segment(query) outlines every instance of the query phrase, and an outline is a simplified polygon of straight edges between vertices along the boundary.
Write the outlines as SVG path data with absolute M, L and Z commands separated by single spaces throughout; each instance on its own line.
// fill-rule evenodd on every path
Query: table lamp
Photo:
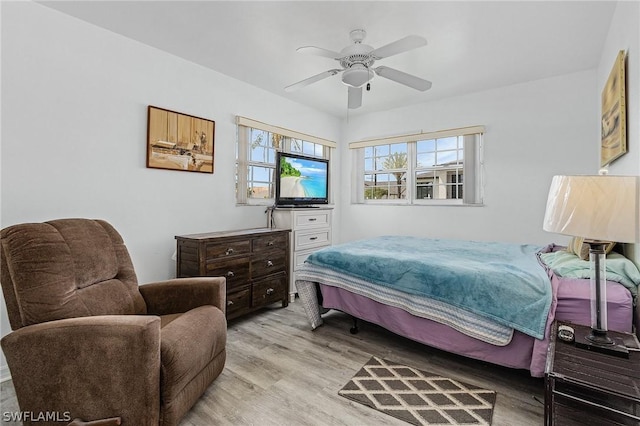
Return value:
M 604 247 L 608 242 L 631 243 L 640 242 L 640 176 L 621 176 L 599 175 L 597 176 L 554 176 L 551 185 L 548 197 L 543 227 L 545 231 L 583 238 L 589 245 L 591 301 L 591 331 L 584 342 L 576 336 L 576 345 L 592 350 L 619 355 L 627 351 L 607 335 L 606 260 Z

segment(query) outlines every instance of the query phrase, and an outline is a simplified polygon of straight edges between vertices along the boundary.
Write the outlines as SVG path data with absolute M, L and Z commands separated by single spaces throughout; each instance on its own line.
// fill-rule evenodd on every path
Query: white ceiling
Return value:
M 338 52 L 350 43 L 349 31 L 364 28 L 368 35 L 364 42 L 376 48 L 411 34 L 423 36 L 429 41 L 427 46 L 377 61 L 375 66 L 386 65 L 431 81 L 434 87 L 424 93 L 377 76 L 372 82 L 370 92 L 364 92 L 361 109 L 349 110 L 349 115 L 371 112 L 594 68 L 598 63 L 615 6 L 612 1 L 416 1 L 128 1 L 41 1 L 42 4 L 209 68 L 268 91 L 340 117 L 347 116 L 347 89 L 336 75 L 291 93 L 286 93 L 283 87 L 340 65 L 333 59 L 296 53 L 296 47 L 312 45 Z

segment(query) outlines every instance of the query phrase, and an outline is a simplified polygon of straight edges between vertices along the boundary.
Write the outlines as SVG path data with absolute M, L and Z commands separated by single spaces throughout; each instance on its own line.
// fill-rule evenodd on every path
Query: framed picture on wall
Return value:
M 147 155 L 147 168 L 153 168 L 188 171 L 208 173 L 214 173 L 214 143 L 215 125 L 214 121 L 156 107 L 149 105 L 148 110 Z
M 601 140 L 601 165 L 602 167 L 607 165 L 627 152 L 626 127 L 625 61 L 626 57 L 625 51 L 620 51 L 602 92 Z

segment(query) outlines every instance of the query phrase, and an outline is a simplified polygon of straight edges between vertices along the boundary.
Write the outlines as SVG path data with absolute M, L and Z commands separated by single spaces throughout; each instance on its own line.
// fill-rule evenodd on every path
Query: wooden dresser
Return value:
M 232 319 L 270 304 L 281 301 L 283 307 L 288 306 L 289 255 L 289 231 L 280 229 L 257 228 L 243 230 L 195 234 L 176 236 L 177 244 L 177 277 L 214 276 L 225 276 L 227 281 L 227 300 L 226 313 L 227 319 Z

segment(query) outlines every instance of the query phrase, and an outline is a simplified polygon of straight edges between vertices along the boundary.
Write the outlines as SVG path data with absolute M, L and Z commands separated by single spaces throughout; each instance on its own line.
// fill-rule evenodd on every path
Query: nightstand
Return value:
M 577 335 L 590 328 L 574 324 L 554 322 L 552 329 L 545 372 L 545 425 L 575 426 L 592 425 L 640 425 L 640 352 L 632 351 L 627 359 L 579 348 L 572 343 L 563 342 L 556 338 L 558 324 L 566 324 L 575 329 Z M 609 331 L 611 337 L 630 338 L 624 333 Z

